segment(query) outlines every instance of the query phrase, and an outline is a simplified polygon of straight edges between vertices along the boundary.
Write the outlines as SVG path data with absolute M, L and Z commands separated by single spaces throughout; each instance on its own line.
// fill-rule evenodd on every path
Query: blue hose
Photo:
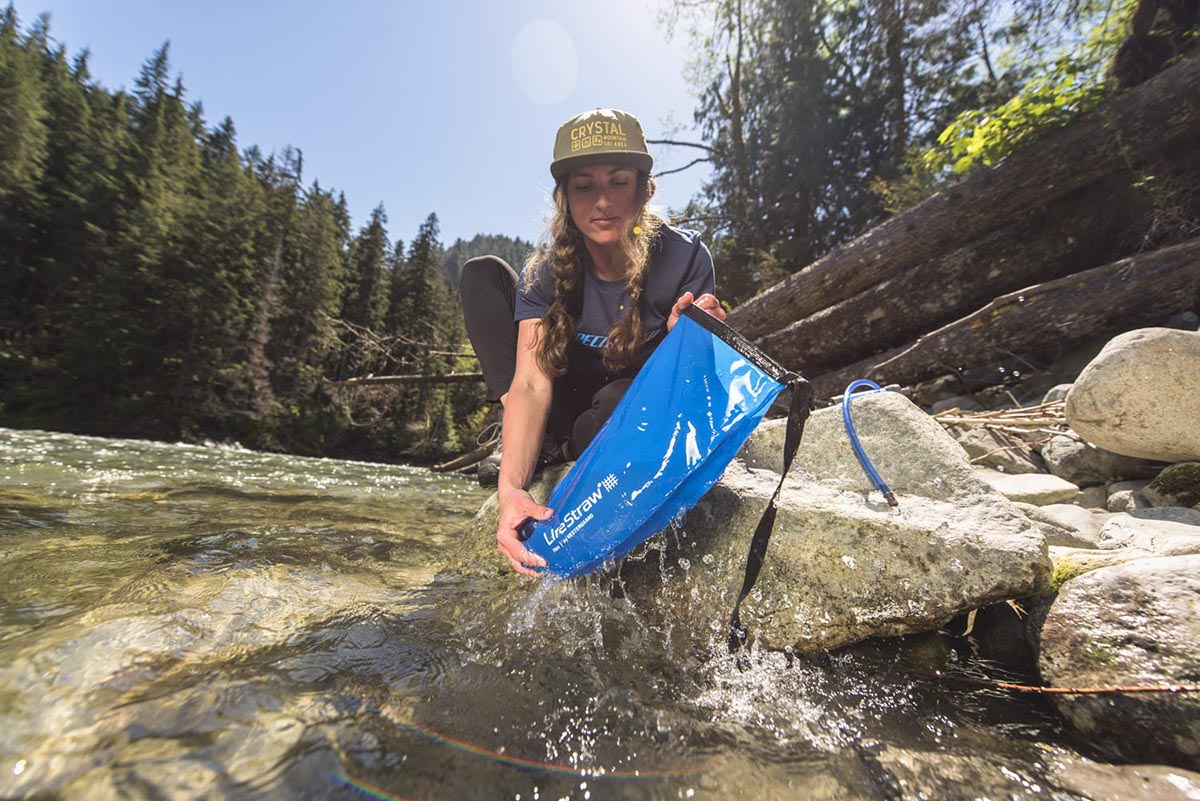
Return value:
M 860 379 L 851 383 L 845 391 L 842 404 L 843 420 L 853 449 L 860 464 L 874 485 L 884 496 L 890 507 L 898 507 L 898 502 L 894 493 L 883 480 L 866 454 L 855 431 L 850 412 L 850 406 L 853 394 L 859 387 L 869 387 L 877 392 L 884 391 L 875 381 Z

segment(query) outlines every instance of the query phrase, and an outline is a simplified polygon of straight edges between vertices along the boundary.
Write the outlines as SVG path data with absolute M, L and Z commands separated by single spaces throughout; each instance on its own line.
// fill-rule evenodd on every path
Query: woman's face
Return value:
M 614 246 L 619 242 L 625 227 L 635 212 L 637 205 L 637 170 L 616 164 L 598 164 L 571 171 L 567 181 L 567 199 L 572 220 L 589 241 L 602 247 Z

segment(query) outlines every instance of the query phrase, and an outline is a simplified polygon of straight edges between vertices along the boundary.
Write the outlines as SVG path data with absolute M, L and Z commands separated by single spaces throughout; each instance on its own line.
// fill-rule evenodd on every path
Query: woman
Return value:
M 558 131 L 552 165 L 555 210 L 542 243 L 528 260 L 520 280 L 504 262 L 491 256 L 470 260 L 463 268 L 460 285 L 468 335 L 479 357 L 491 399 L 503 404 L 503 446 L 498 479 L 499 506 L 498 547 L 518 572 L 532 577 L 545 562 L 520 544 L 516 529 L 526 518 L 548 519 L 553 511 L 535 502 L 526 490 L 540 462 L 577 458 L 612 412 L 642 364 L 688 306 L 694 304 L 722 320 L 726 317 L 715 295 L 712 257 L 693 234 L 670 227 L 646 207 L 656 189 L 650 174 L 653 162 L 637 119 L 615 109 L 596 109 L 568 120 Z

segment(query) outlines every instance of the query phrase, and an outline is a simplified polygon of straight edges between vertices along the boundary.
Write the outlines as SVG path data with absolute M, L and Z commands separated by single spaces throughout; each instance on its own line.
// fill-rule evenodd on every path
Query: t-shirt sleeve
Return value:
M 518 322 L 528 319 L 541 319 L 552 304 L 554 299 L 553 284 L 553 273 L 546 269 L 535 283 L 527 284 L 525 271 L 523 271 L 517 285 L 514 315 L 514 321 Z
M 715 293 L 715 270 L 712 255 L 706 246 L 701 243 L 694 259 L 684 277 L 678 293 L 680 296 L 689 291 L 696 297 L 708 293 Z

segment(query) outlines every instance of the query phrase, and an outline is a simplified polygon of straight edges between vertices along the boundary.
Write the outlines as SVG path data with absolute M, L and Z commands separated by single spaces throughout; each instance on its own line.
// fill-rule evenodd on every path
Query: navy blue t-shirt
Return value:
M 582 383 L 581 390 L 597 389 L 608 381 L 634 375 L 662 338 L 671 309 L 679 297 L 689 290 L 695 296 L 715 292 L 715 274 L 711 254 L 693 232 L 663 224 L 658 240 L 651 250 L 640 301 L 644 333 L 643 345 L 634 364 L 619 374 L 612 374 L 603 365 L 601 353 L 609 332 L 625 313 L 628 296 L 623 281 L 605 281 L 596 277 L 589 263 L 584 276 L 582 312 L 576 321 L 575 341 L 568 355 L 568 383 Z M 545 269 L 535 284 L 527 285 L 524 274 L 518 285 L 514 319 L 518 322 L 527 319 L 541 319 L 554 301 L 554 283 L 552 270 Z

